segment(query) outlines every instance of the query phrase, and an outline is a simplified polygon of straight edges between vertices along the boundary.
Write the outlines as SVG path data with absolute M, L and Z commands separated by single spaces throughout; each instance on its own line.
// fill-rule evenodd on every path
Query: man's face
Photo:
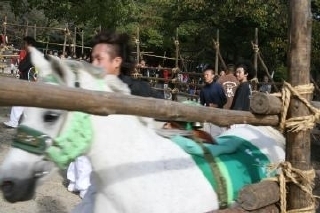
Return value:
M 241 67 L 240 67 L 236 69 L 236 73 L 235 74 L 239 82 L 242 82 L 247 81 L 247 75 L 249 74 L 245 74 L 245 72 L 243 68 Z
M 119 75 L 120 73 L 121 58 L 119 62 L 119 57 L 112 57 L 110 53 L 111 51 L 110 46 L 107 44 L 98 44 L 94 46 L 92 52 L 92 64 L 95 66 L 100 67 L 104 69 L 106 74 Z
M 209 84 L 210 83 L 213 81 L 214 77 L 213 70 L 206 70 L 204 73 L 204 79 L 205 83 Z

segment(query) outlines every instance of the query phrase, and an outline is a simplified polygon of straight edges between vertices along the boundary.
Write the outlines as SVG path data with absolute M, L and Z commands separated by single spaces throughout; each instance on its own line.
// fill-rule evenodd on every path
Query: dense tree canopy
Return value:
M 222 1 L 202 0 L 115 0 L 111 1 L 91 0 L 76 1 L 72 0 L 55 1 L 51 0 L 11 0 L 10 4 L 16 19 L 23 23 L 28 20 L 31 25 L 37 23 L 48 26 L 56 26 L 65 27 L 67 22 L 71 32 L 74 26 L 85 31 L 85 40 L 88 41 L 99 27 L 123 31 L 132 35 L 135 39 L 139 27 L 141 50 L 151 52 L 158 55 L 165 55 L 169 57 L 174 57 L 175 50 L 174 39 L 178 31 L 179 45 L 181 56 L 197 64 L 202 62 L 213 63 L 215 55 L 212 39 L 216 39 L 216 33 L 219 28 L 220 36 L 220 48 L 222 56 L 227 63 L 235 63 L 239 58 L 252 59 L 253 51 L 251 43 L 254 38 L 255 27 L 259 29 L 259 47 L 263 58 L 270 71 L 275 70 L 277 79 L 285 78 L 288 23 L 288 0 L 226 0 Z M 320 64 L 320 31 L 319 20 L 320 0 L 312 0 L 312 11 L 314 15 L 312 54 L 312 68 L 315 73 Z M 64 33 L 51 32 L 47 30 L 37 34 L 37 39 L 47 39 L 61 41 Z M 44 17 L 32 15 L 35 11 L 43 13 Z M 34 17 L 41 17 L 37 22 Z

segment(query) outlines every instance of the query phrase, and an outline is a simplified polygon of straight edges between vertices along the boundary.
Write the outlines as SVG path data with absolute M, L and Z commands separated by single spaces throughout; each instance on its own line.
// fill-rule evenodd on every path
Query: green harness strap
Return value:
M 208 148 L 203 145 L 202 142 L 200 142 L 196 141 L 204 151 L 204 157 L 209 164 L 215 180 L 217 189 L 216 191 L 218 196 L 219 204 L 219 209 L 225 209 L 228 207 L 228 203 L 227 186 L 225 178 L 222 175 L 217 163 L 212 155 L 208 149 Z
M 213 190 L 215 190 L 218 196 L 219 204 L 219 208 L 222 209 L 227 208 L 228 204 L 228 193 L 227 182 L 224 178 L 223 171 L 221 171 L 217 161 L 208 148 L 201 143 L 186 137 L 181 136 L 177 136 L 171 137 L 171 140 L 192 157 L 192 158 L 212 187 Z
M 85 153 L 89 148 L 91 144 L 93 136 L 93 131 L 89 114 L 87 114 L 80 112 L 72 112 L 71 119 L 66 125 L 67 125 L 58 137 L 54 139 L 54 143 L 45 151 L 48 158 L 57 164 L 59 168 L 66 168 L 69 164 L 71 162 L 77 157 Z

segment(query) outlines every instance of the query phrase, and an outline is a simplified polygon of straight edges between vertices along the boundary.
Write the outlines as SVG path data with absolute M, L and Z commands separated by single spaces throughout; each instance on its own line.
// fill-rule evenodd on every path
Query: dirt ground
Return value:
M 60 173 L 56 172 L 50 176 L 46 182 L 37 189 L 35 198 L 29 201 L 13 204 L 7 202 L 3 200 L 1 192 L 0 199 L 0 213 L 67 213 L 71 211 L 77 203 L 79 203 L 81 200 L 78 195 L 68 192 L 65 186 L 66 180 L 64 175 L 60 175 Z M 10 146 L 11 140 L 15 132 L 15 129 L 8 129 L 3 127 L 2 122 L 8 119 L 7 115 L 11 112 L 9 107 L 0 107 L 0 164 L 4 157 Z

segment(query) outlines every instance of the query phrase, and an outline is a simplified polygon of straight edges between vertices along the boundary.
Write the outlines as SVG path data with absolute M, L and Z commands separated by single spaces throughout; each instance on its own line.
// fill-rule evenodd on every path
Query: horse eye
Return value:
M 60 114 L 52 111 L 47 111 L 49 112 L 45 112 L 44 117 L 43 115 L 44 122 L 53 122 L 57 120 L 59 118 Z

